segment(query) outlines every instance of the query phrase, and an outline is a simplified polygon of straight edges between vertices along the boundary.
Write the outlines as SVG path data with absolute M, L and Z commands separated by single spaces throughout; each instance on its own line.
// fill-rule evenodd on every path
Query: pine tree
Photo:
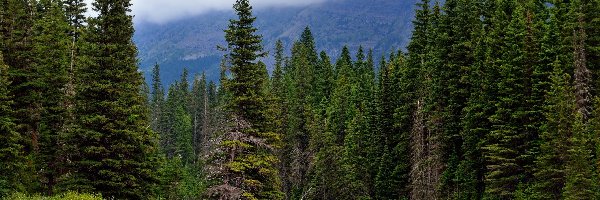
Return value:
M 575 102 L 574 91 L 570 83 L 571 77 L 556 63 L 552 79 L 552 84 L 551 89 L 548 93 L 548 100 L 547 98 L 545 117 L 547 121 L 541 128 L 542 130 L 540 137 L 542 142 L 540 146 L 540 154 L 537 158 L 537 170 L 535 174 L 536 180 L 534 187 L 534 197 L 537 199 L 557 199 L 561 198 L 563 189 L 566 182 L 565 167 L 569 145 L 565 142 L 573 135 L 573 123 L 575 107 L 574 102 Z
M 352 83 L 351 90 L 352 94 L 349 98 L 353 102 L 350 108 L 353 115 L 350 121 L 346 122 L 348 134 L 344 142 L 344 146 L 345 150 L 343 159 L 344 163 L 344 168 L 349 185 L 349 190 L 358 198 L 364 198 L 374 196 L 375 190 L 374 182 L 379 160 L 379 144 L 381 139 L 377 133 L 377 110 L 376 93 L 375 88 L 374 65 L 371 50 L 366 59 L 362 47 L 360 47 L 357 56 L 357 60 L 354 64 L 355 72 Z
M 206 138 L 204 134 L 207 131 L 205 125 L 207 116 L 208 108 L 207 86 L 206 75 L 204 72 L 202 75 L 196 75 L 192 85 L 192 92 L 191 103 L 193 135 L 193 143 L 194 151 L 196 155 L 200 155 L 202 147 L 205 142 Z
M 25 158 L 23 154 L 23 147 L 20 143 L 21 137 L 15 130 L 15 125 L 11 107 L 12 101 L 8 91 L 8 87 L 10 83 L 8 77 L 8 66 L 4 64 L 2 54 L 0 51 L 0 133 L 0 141 L 4 141 L 0 145 L 0 197 L 4 197 L 8 195 L 12 192 L 21 192 L 25 189 L 23 184 L 20 180 L 24 174 L 25 162 Z
M 401 199 L 408 198 L 408 186 L 409 180 L 408 171 L 410 166 L 409 163 L 408 132 L 405 128 L 411 125 L 405 121 L 409 120 L 403 112 L 395 112 L 398 111 L 405 111 L 399 109 L 403 103 L 397 100 L 404 93 L 399 92 L 404 88 L 399 86 L 403 77 L 405 66 L 403 54 L 395 55 L 392 53 L 388 62 L 381 64 L 379 81 L 380 85 L 379 91 L 380 113 L 380 128 L 383 146 L 382 155 L 380 159 L 379 167 L 375 181 L 377 199 Z
M 348 133 L 347 124 L 353 117 L 351 114 L 351 104 L 350 100 L 353 76 L 354 72 L 353 65 L 348 47 L 343 47 L 341 55 L 336 64 L 336 78 L 329 105 L 323 118 L 326 121 L 325 126 L 321 133 L 312 134 L 314 135 L 318 134 L 319 140 L 319 144 L 313 144 L 313 148 L 316 149 L 313 173 L 313 177 L 310 184 L 310 188 L 315 188 L 309 193 L 311 198 L 336 199 L 334 198 L 351 199 L 353 191 L 349 191 L 347 181 L 343 178 L 345 174 L 342 161 L 344 149 L 343 144 Z
M 570 68 L 564 62 L 564 55 L 560 52 L 562 48 L 561 37 L 559 23 L 560 16 L 558 12 L 560 8 L 560 4 L 549 10 L 549 21 L 546 25 L 541 51 L 541 63 L 547 63 L 555 69 L 551 70 L 540 69 L 533 72 L 542 76 L 552 71 L 550 75 L 551 83 L 546 95 L 544 107 L 544 121 L 540 128 L 540 152 L 536 159 L 536 167 L 534 175 L 534 182 L 532 186 L 532 198 L 541 199 L 557 199 L 561 197 L 563 187 L 565 183 L 564 168 L 564 164 L 566 160 L 567 145 L 565 142 L 571 134 L 575 108 L 575 100 L 574 91 L 571 85 L 571 77 L 568 72 Z
M 35 167 L 31 155 L 39 149 L 39 129 L 41 112 L 40 99 L 40 87 L 43 83 L 40 83 L 38 68 L 33 66 L 32 59 L 35 55 L 32 54 L 33 43 L 32 42 L 32 30 L 35 14 L 35 1 L 5 0 L 1 2 L 0 11 L 1 16 L 0 25 L 0 50 L 3 54 L 5 63 L 10 67 L 8 72 L 10 85 L 8 87 L 12 102 L 12 118 L 16 124 L 15 131 L 20 134 L 20 139 L 18 143 L 23 146 L 24 154 L 29 159 L 24 168 L 28 174 L 21 177 L 20 182 L 24 184 L 27 189 L 31 189 L 37 185 L 38 181 L 35 171 Z
M 55 192 L 55 186 L 59 180 L 57 180 L 64 172 L 64 165 L 66 159 L 59 145 L 64 144 L 63 140 L 65 136 L 64 127 L 69 117 L 65 105 L 67 101 L 65 93 L 69 78 L 68 69 L 70 57 L 70 47 L 69 49 L 70 38 L 66 33 L 70 30 L 63 12 L 61 1 L 43 0 L 38 2 L 38 16 L 33 26 L 33 41 L 34 45 L 32 51 L 35 56 L 33 59 L 33 66 L 38 69 L 40 82 L 45 84 L 40 85 L 41 93 L 40 104 L 41 108 L 40 127 L 39 151 L 36 156 L 36 160 L 40 174 L 40 179 L 44 193 L 51 195 Z
M 130 4 L 128 0 L 101 0 L 93 3 L 94 11 L 99 12 L 98 16 L 89 20 L 86 32 L 82 38 L 85 42 L 94 45 L 84 46 L 81 50 L 81 54 L 88 62 L 78 68 L 77 81 L 86 84 L 78 84 L 76 100 L 77 131 L 69 137 L 69 143 L 80 151 L 71 152 L 70 158 L 72 162 L 70 172 L 65 178 L 68 183 L 69 189 L 93 193 L 101 193 L 106 197 L 129 199 L 138 199 L 147 197 L 151 195 L 152 187 L 156 179 L 154 173 L 157 163 L 155 137 L 148 125 L 147 111 L 139 90 L 143 80 L 138 70 L 136 57 L 137 50 L 131 39 L 133 35 L 132 16 L 128 15 Z
M 594 181 L 593 169 L 591 160 L 592 156 L 592 152 L 588 147 L 590 140 L 590 135 L 581 113 L 576 113 L 573 126 L 573 131 L 572 135 L 568 140 L 569 145 L 567 153 L 568 157 L 565 168 L 566 181 L 562 198 L 567 200 L 578 199 L 597 199 L 598 183 Z
M 256 34 L 257 29 L 252 25 L 256 19 L 252 14 L 252 8 L 247 0 L 237 0 L 233 6 L 238 18 L 230 20 L 230 24 L 225 32 L 225 38 L 228 43 L 228 58 L 232 78 L 225 82 L 224 89 L 232 96 L 228 100 L 227 106 L 229 114 L 229 126 L 222 136 L 223 140 L 220 145 L 225 157 L 221 159 L 226 167 L 220 171 L 223 183 L 209 188 L 208 195 L 213 198 L 276 199 L 282 199 L 281 185 L 275 165 L 278 161 L 274 153 L 280 139 L 279 134 L 267 129 L 265 92 L 265 67 L 255 62 L 265 55 L 261 44 L 261 36 Z
M 160 134 L 165 131 L 165 127 L 162 126 L 161 121 L 163 117 L 164 101 L 165 94 L 164 93 L 164 89 L 161 82 L 160 78 L 160 66 L 157 64 L 155 64 L 152 71 L 152 85 L 150 99 L 151 119 L 150 121 L 153 131 Z
M 495 107 L 495 112 L 490 118 L 492 129 L 486 138 L 484 150 L 487 171 L 485 175 L 485 181 L 486 185 L 484 198 L 491 199 L 513 198 L 518 185 L 527 183 L 531 173 L 528 168 L 531 164 L 529 154 L 533 147 L 532 134 L 538 134 L 529 129 L 531 125 L 529 109 L 535 105 L 527 101 L 531 87 L 528 81 L 530 77 L 529 71 L 531 66 L 527 57 L 528 52 L 525 33 L 527 28 L 526 9 L 514 1 L 506 1 L 498 7 L 495 21 L 500 25 L 508 22 L 507 26 L 498 26 L 503 30 L 505 38 L 501 41 L 500 56 L 495 60 L 499 76 L 496 87 L 498 92 Z

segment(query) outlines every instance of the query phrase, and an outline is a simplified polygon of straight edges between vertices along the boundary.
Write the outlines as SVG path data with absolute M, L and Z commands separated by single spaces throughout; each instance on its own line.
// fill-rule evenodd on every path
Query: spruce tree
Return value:
M 378 170 L 375 180 L 376 194 L 376 199 L 399 199 L 408 198 L 408 188 L 409 179 L 408 172 L 409 168 L 408 133 L 405 128 L 410 124 L 405 124 L 408 119 L 404 118 L 404 114 L 400 112 L 396 115 L 396 111 L 404 111 L 399 109 L 403 102 L 398 101 L 399 96 L 403 94 L 400 92 L 403 88 L 399 86 L 403 76 L 403 69 L 405 69 L 404 57 L 402 54 L 396 55 L 392 53 L 388 62 L 382 62 L 380 69 L 379 87 L 380 117 L 380 129 L 383 148 Z
M 8 77 L 8 66 L 4 64 L 2 54 L 0 51 L 0 133 L 0 141 L 4 141 L 0 145 L 0 197 L 4 197 L 13 192 L 23 192 L 25 188 L 21 180 L 24 175 L 25 163 L 26 160 L 23 154 L 23 145 L 20 144 L 21 136 L 15 130 L 15 125 L 12 113 L 13 111 L 11 107 L 12 101 L 8 91 L 8 87 L 10 83 Z
M 552 81 L 551 89 L 548 93 L 548 98 L 546 101 L 546 111 L 545 113 L 546 123 L 541 127 L 542 131 L 540 135 L 541 142 L 540 149 L 540 155 L 536 158 L 537 170 L 535 174 L 536 181 L 534 187 L 534 198 L 539 199 L 560 199 L 566 182 L 565 167 L 569 145 L 566 143 L 573 134 L 573 123 L 575 108 L 574 101 L 575 103 L 574 90 L 570 84 L 571 78 L 561 67 L 561 65 L 555 64 L 555 68 L 551 77 Z
M 194 151 L 196 155 L 200 155 L 202 147 L 205 142 L 206 138 L 204 134 L 207 131 L 204 125 L 208 110 L 207 83 L 206 78 L 206 74 L 204 73 L 201 75 L 196 75 L 193 82 L 192 86 L 191 99 L 191 112 L 193 132 L 193 143 Z
M 567 153 L 568 157 L 565 168 L 566 181 L 562 197 L 566 200 L 591 199 L 598 199 L 598 183 L 594 181 L 592 159 L 592 152 L 588 147 L 590 140 L 590 135 L 581 113 L 576 113 L 573 125 L 573 131 L 571 136 L 568 140 L 568 148 Z
M 377 109 L 375 85 L 374 68 L 372 52 L 369 53 L 365 61 L 365 56 L 362 47 L 360 47 L 357 56 L 357 60 L 354 64 L 355 72 L 352 83 L 350 100 L 353 102 L 350 106 L 352 117 L 347 123 L 347 128 L 348 134 L 344 142 L 344 146 L 345 150 L 343 160 L 346 173 L 345 179 L 348 179 L 348 188 L 357 198 L 374 196 L 375 191 L 374 182 L 378 165 L 380 136 L 377 133 Z
M 40 85 L 41 91 L 40 105 L 42 110 L 40 121 L 40 130 L 39 151 L 36 156 L 36 160 L 40 174 L 40 180 L 44 193 L 51 195 L 55 191 L 54 187 L 58 183 L 58 179 L 64 172 L 64 163 L 67 161 L 60 147 L 65 142 L 63 140 L 65 136 L 64 127 L 69 117 L 65 105 L 67 101 L 66 96 L 66 89 L 68 82 L 68 69 L 70 58 L 70 37 L 66 34 L 69 30 L 69 26 L 62 10 L 62 2 L 54 0 L 43 0 L 38 2 L 38 16 L 33 26 L 33 39 L 34 45 L 32 51 L 35 56 L 33 59 L 33 65 L 38 69 L 40 82 L 45 84 Z
M 231 78 L 224 83 L 224 89 L 231 95 L 227 103 L 228 114 L 229 118 L 228 122 L 229 126 L 222 136 L 223 139 L 219 147 L 226 157 L 222 158 L 226 167 L 220 171 L 222 184 L 211 187 L 207 194 L 212 198 L 273 199 L 282 199 L 281 185 L 275 165 L 278 161 L 274 153 L 280 139 L 279 133 L 274 133 L 268 130 L 265 113 L 266 105 L 264 90 L 265 81 L 264 65 L 258 65 L 257 60 L 265 55 L 261 42 L 261 36 L 256 34 L 257 29 L 252 25 L 256 19 L 252 14 L 252 8 L 247 0 L 237 0 L 233 7 L 237 15 L 238 19 L 231 19 L 228 28 L 225 32 L 225 39 L 228 43 L 229 52 L 227 58 L 230 65 Z
M 147 112 L 144 101 L 139 92 L 143 80 L 137 66 L 137 50 L 131 39 L 133 34 L 132 16 L 128 15 L 130 4 L 129 0 L 101 0 L 93 3 L 94 11 L 99 12 L 98 16 L 89 20 L 87 29 L 82 38 L 86 43 L 93 44 L 84 46 L 81 50 L 81 54 L 88 62 L 78 68 L 77 81 L 86 84 L 78 84 L 76 103 L 77 128 L 74 134 L 70 134 L 68 142 L 80 151 L 72 152 L 70 156 L 71 161 L 70 172 L 65 178 L 68 183 L 68 189 L 92 193 L 99 193 L 108 198 L 134 199 L 147 198 L 151 195 L 152 187 L 156 179 L 154 172 L 156 168 L 156 139 L 149 126 L 147 119 Z
M 294 44 L 292 48 L 292 54 L 289 61 L 289 65 L 286 69 L 286 86 L 287 90 L 286 97 L 286 109 L 287 113 L 286 124 L 286 129 L 283 138 L 285 145 L 283 152 L 286 152 L 288 158 L 282 160 L 287 172 L 286 185 L 293 185 L 287 193 L 302 193 L 307 182 L 306 177 L 309 161 L 309 157 L 308 150 L 310 138 L 308 127 L 309 120 L 312 112 L 311 108 L 312 92 L 311 88 L 313 83 L 310 81 L 314 76 L 312 72 L 314 66 L 310 60 L 310 48 L 305 45 L 312 44 L 312 35 L 305 31 L 301 40 L 307 41 L 299 41 Z M 298 194 L 291 194 L 294 199 L 293 195 L 300 195 Z
M 36 175 L 33 157 L 34 153 L 39 149 L 39 132 L 41 112 L 40 95 L 42 83 L 40 82 L 38 68 L 33 66 L 32 59 L 37 56 L 32 53 L 33 44 L 32 39 L 33 32 L 32 31 L 36 11 L 35 9 L 35 1 L 5 0 L 0 7 L 0 43 L 0 51 L 2 51 L 4 58 L 4 63 L 9 66 L 8 76 L 10 85 L 8 87 L 12 102 L 11 106 L 15 127 L 15 131 L 21 135 L 18 144 L 23 146 L 23 155 L 29 156 L 25 166 L 27 174 L 20 178 L 20 182 L 24 184 L 27 189 L 32 189 L 38 185 L 38 178 Z
M 462 194 L 461 188 L 457 186 L 462 178 L 460 162 L 464 159 L 465 150 L 472 151 L 474 149 L 463 149 L 465 138 L 460 134 L 464 108 L 469 97 L 470 88 L 480 86 L 469 83 L 469 70 L 475 61 L 474 53 L 476 46 L 476 31 L 480 31 L 481 21 L 476 1 L 446 1 L 443 8 L 443 13 L 439 20 L 432 19 L 432 29 L 429 33 L 431 47 L 429 51 L 432 52 L 429 61 L 433 67 L 432 71 L 434 83 L 432 90 L 433 115 L 432 121 L 433 127 L 441 133 L 442 157 L 446 166 L 442 179 L 442 194 L 448 198 L 465 198 L 466 194 Z M 467 190 L 476 188 L 463 188 Z
M 566 160 L 567 145 L 565 142 L 571 134 L 575 108 L 575 100 L 574 91 L 571 84 L 571 77 L 568 72 L 569 68 L 562 59 L 565 56 L 560 51 L 562 47 L 559 26 L 558 8 L 554 7 L 549 10 L 550 14 L 549 18 L 550 20 L 546 25 L 542 46 L 541 57 L 542 55 L 541 63 L 547 63 L 554 68 L 549 76 L 551 81 L 544 103 L 544 121 L 540 128 L 540 152 L 536 159 L 536 170 L 534 174 L 534 182 L 532 186 L 533 193 L 531 198 L 542 199 L 557 199 L 561 197 L 563 187 L 565 183 L 564 166 Z
M 151 118 L 150 123 L 151 121 L 152 130 L 157 133 L 160 134 L 165 131 L 165 127 L 163 127 L 160 121 L 163 117 L 164 107 L 164 102 L 165 92 L 160 79 L 161 78 L 160 73 L 160 66 L 157 64 L 155 64 L 152 70 L 152 80 L 150 100 Z
M 527 100 L 532 89 L 529 81 L 531 77 L 530 71 L 532 67 L 531 62 L 537 61 L 528 58 L 529 50 L 525 32 L 527 31 L 527 9 L 513 0 L 502 3 L 496 11 L 495 20 L 498 26 L 508 22 L 507 26 L 499 26 L 504 37 L 500 44 L 500 56 L 496 58 L 495 67 L 499 76 L 496 82 L 497 91 L 494 115 L 489 118 L 492 124 L 492 129 L 486 137 L 484 152 L 487 171 L 485 175 L 485 181 L 486 185 L 484 199 L 514 198 L 514 193 L 520 184 L 527 184 L 531 175 L 530 167 L 533 161 L 529 156 L 534 146 L 534 137 L 537 133 L 530 128 L 533 124 L 530 119 L 531 111 L 535 104 Z
M 492 69 L 487 64 L 486 57 L 488 40 L 485 36 L 488 31 L 483 24 L 489 22 L 489 17 L 472 30 L 473 38 L 477 38 L 472 41 L 475 46 L 473 53 L 473 61 L 472 65 L 468 67 L 468 73 L 467 82 L 471 86 L 467 100 L 463 109 L 463 116 L 460 133 L 463 143 L 461 148 L 462 158 L 456 169 L 456 189 L 451 197 L 457 199 L 480 199 L 484 189 L 483 178 L 483 174 L 485 168 L 481 151 L 482 140 L 489 131 L 491 127 L 488 117 L 492 115 L 493 103 L 493 94 L 494 89 Z M 483 16 L 484 5 L 478 4 L 479 16 Z
M 319 144 L 314 144 L 318 150 L 315 156 L 313 175 L 310 185 L 313 189 L 309 196 L 312 198 L 318 198 L 331 199 L 340 198 L 347 199 L 352 197 L 352 191 L 348 190 L 348 185 L 346 179 L 342 178 L 345 174 L 342 161 L 344 149 L 343 144 L 348 133 L 347 124 L 352 118 L 351 112 L 352 106 L 349 98 L 351 95 L 352 82 L 354 71 L 349 49 L 345 46 L 342 50 L 342 53 L 336 64 L 336 78 L 329 105 L 325 114 L 323 117 L 326 121 L 324 129 L 319 135 Z

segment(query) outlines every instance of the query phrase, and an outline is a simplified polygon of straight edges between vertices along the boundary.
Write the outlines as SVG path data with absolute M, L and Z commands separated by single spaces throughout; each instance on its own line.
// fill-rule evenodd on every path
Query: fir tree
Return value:
M 542 142 L 540 146 L 540 154 L 537 158 L 537 170 L 535 174 L 536 180 L 534 187 L 534 198 L 539 199 L 557 199 L 561 198 L 563 189 L 566 182 L 565 171 L 565 167 L 567 156 L 568 145 L 566 142 L 573 133 L 573 123 L 575 107 L 574 102 L 575 99 L 573 89 L 570 84 L 570 76 L 564 72 L 557 63 L 552 76 L 552 84 L 551 89 L 548 93 L 548 100 L 547 98 L 545 117 L 547 121 L 541 128 L 542 130 L 540 137 Z
M 583 120 L 584 120 L 581 113 L 576 113 L 576 116 L 574 120 L 572 136 L 568 140 L 569 145 L 567 153 L 568 157 L 565 168 L 566 181 L 562 198 L 567 200 L 578 199 L 597 199 L 598 183 L 594 181 L 593 168 L 591 160 L 592 156 L 592 152 L 588 147 L 590 140 L 589 132 Z
M 409 168 L 408 137 L 408 132 L 404 128 L 410 125 L 402 120 L 407 120 L 399 111 L 398 114 L 394 112 L 403 110 L 397 109 L 404 103 L 397 100 L 401 94 L 402 87 L 399 87 L 400 82 L 405 66 L 403 54 L 396 55 L 392 54 L 388 62 L 381 64 L 379 81 L 380 85 L 379 91 L 380 113 L 380 129 L 383 148 L 378 171 L 375 179 L 376 195 L 376 199 L 399 199 L 408 198 L 408 185 L 409 179 L 408 172 Z
M 38 2 L 38 16 L 33 27 L 34 32 L 33 37 L 34 46 L 32 50 L 35 56 L 33 60 L 34 65 L 38 70 L 40 74 L 40 82 L 45 83 L 39 87 L 42 89 L 40 95 L 44 97 L 39 101 L 42 111 L 40 121 L 40 132 L 39 151 L 36 156 L 38 169 L 41 173 L 40 179 L 44 193 L 53 194 L 54 188 L 58 181 L 57 179 L 65 172 L 63 164 L 67 161 L 60 147 L 64 142 L 66 119 L 69 119 L 65 105 L 67 101 L 66 96 L 66 88 L 68 83 L 69 49 L 70 38 L 66 33 L 70 30 L 62 9 L 62 1 L 43 0 Z
M 495 112 L 490 118 L 492 129 L 486 138 L 484 152 L 487 170 L 485 177 L 486 188 L 484 198 L 491 199 L 513 198 L 518 185 L 527 183 L 532 173 L 529 168 L 532 164 L 529 155 L 534 146 L 532 135 L 538 134 L 529 127 L 534 124 L 529 120 L 530 110 L 535 104 L 527 100 L 531 90 L 530 79 L 531 60 L 527 60 L 528 50 L 528 45 L 525 34 L 527 26 L 526 9 L 514 1 L 507 1 L 500 5 L 497 10 L 498 18 L 494 19 L 499 23 L 508 23 L 507 27 L 500 27 L 504 30 L 505 38 L 501 41 L 500 52 L 500 57 L 496 58 L 497 71 L 499 75 L 496 86 L 498 92 L 496 97 Z
M 1 162 L 0 167 L 0 197 L 4 197 L 13 192 L 21 192 L 25 189 L 23 184 L 21 181 L 25 167 L 25 158 L 23 154 L 23 145 L 20 144 L 21 137 L 15 130 L 15 125 L 12 113 L 11 105 L 12 103 L 10 95 L 9 97 L 8 87 L 10 83 L 8 77 L 8 66 L 4 64 L 2 54 L 0 51 L 0 133 L 0 141 L 4 141 L 0 145 L 0 158 Z
M 152 126 L 152 130 L 159 134 L 165 132 L 164 128 L 160 122 L 163 117 L 164 102 L 165 92 L 160 79 L 160 66 L 157 64 L 155 64 L 152 70 L 152 82 L 150 99 L 151 119 L 150 121 Z
M 274 133 L 267 130 L 265 93 L 265 66 L 257 64 L 257 60 L 265 55 L 261 44 L 261 36 L 256 34 L 257 29 L 252 25 L 256 19 L 252 14 L 252 8 L 247 0 L 239 0 L 233 5 L 238 18 L 230 20 L 230 24 L 225 32 L 225 38 L 228 43 L 228 58 L 232 78 L 224 83 L 224 89 L 231 95 L 227 104 L 229 115 L 229 126 L 222 137 L 221 148 L 226 156 L 224 160 L 226 168 L 221 171 L 222 183 L 209 189 L 208 195 L 214 198 L 273 199 L 282 199 L 281 185 L 275 165 L 278 161 L 273 149 L 277 147 L 280 138 L 278 133 Z
M 78 85 L 77 101 L 76 105 L 77 127 L 76 134 L 69 135 L 69 143 L 80 150 L 69 156 L 72 162 L 70 173 L 66 178 L 69 183 L 69 189 L 93 193 L 101 193 L 106 197 L 129 199 L 139 199 L 151 196 L 152 186 L 156 179 L 154 172 L 157 160 L 155 138 L 148 125 L 145 103 L 140 94 L 139 90 L 143 80 L 138 70 L 136 60 L 137 50 L 131 39 L 133 35 L 132 16 L 128 15 L 130 3 L 126 0 L 103 0 L 93 3 L 94 10 L 100 14 L 88 21 L 88 27 L 82 39 L 87 43 L 94 44 L 81 49 L 81 53 L 88 61 L 78 71 L 77 82 L 86 83 Z
M 202 147 L 205 142 L 206 138 L 204 134 L 207 131 L 205 125 L 205 118 L 207 118 L 208 106 L 207 88 L 206 75 L 204 72 L 202 75 L 196 75 L 192 85 L 191 110 L 193 133 L 193 143 L 194 151 L 196 155 L 200 155 Z
M 20 181 L 27 189 L 31 189 L 38 184 L 34 163 L 32 159 L 33 154 L 39 149 L 39 132 L 41 112 L 40 95 L 42 83 L 40 83 L 38 68 L 33 66 L 32 59 L 37 56 L 32 54 L 33 43 L 32 42 L 32 28 L 34 23 L 35 11 L 35 1 L 6 0 L 1 2 L 0 11 L 1 16 L 0 25 L 0 51 L 2 51 L 4 58 L 4 63 L 9 66 L 8 76 L 10 85 L 8 87 L 12 103 L 11 111 L 13 122 L 17 125 L 13 128 L 20 135 L 18 144 L 23 146 L 23 155 L 29 156 L 24 169 L 27 171 L 27 175 L 21 177 Z

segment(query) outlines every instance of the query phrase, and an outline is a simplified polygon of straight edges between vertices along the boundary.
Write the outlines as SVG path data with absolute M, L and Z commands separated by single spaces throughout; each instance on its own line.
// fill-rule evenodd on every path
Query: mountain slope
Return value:
M 324 3 L 301 7 L 275 8 L 259 9 L 255 11 L 257 18 L 256 25 L 263 36 L 263 43 L 266 51 L 272 51 L 276 40 L 281 39 L 288 49 L 306 26 L 310 27 L 315 37 L 318 50 L 324 50 L 334 58 L 338 56 L 342 46 L 347 45 L 355 52 L 361 44 L 364 48 L 373 48 L 376 57 L 397 49 L 405 47 L 411 34 L 415 0 L 335 0 Z M 223 31 L 226 27 L 230 18 L 234 17 L 232 12 L 213 11 L 202 15 L 164 24 L 136 24 L 136 34 L 134 39 L 139 48 L 139 54 L 142 70 L 148 72 L 155 63 L 161 64 L 162 69 L 163 81 L 168 84 L 177 79 L 183 68 L 188 68 L 192 74 L 206 71 L 209 79 L 218 80 L 218 65 L 223 53 L 217 50 L 217 45 L 225 45 Z M 266 58 L 265 62 L 270 63 L 273 58 Z

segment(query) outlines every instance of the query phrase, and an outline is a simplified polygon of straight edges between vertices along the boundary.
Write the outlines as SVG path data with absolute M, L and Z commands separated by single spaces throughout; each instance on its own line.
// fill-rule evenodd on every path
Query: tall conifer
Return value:
M 278 161 L 274 153 L 280 139 L 279 133 L 274 133 L 267 129 L 266 114 L 266 97 L 264 87 L 266 81 L 264 65 L 257 63 L 258 59 L 265 56 L 261 43 L 262 37 L 256 34 L 257 30 L 253 25 L 256 19 L 252 14 L 252 8 L 247 0 L 237 0 L 233 7 L 237 15 L 237 19 L 231 19 L 228 28 L 225 32 L 225 39 L 228 43 L 229 52 L 227 58 L 229 63 L 232 78 L 226 81 L 224 88 L 231 96 L 227 103 L 229 122 L 229 127 L 222 136 L 223 140 L 220 145 L 220 149 L 224 152 L 225 158 L 222 158 L 226 168 L 221 170 L 222 183 L 209 189 L 209 195 L 213 198 L 274 199 L 282 199 L 281 185 L 275 165 Z
M 69 143 L 73 144 L 78 151 L 71 155 L 72 164 L 70 173 L 66 178 L 69 183 L 70 189 L 93 193 L 101 193 L 106 197 L 129 199 L 147 198 L 151 194 L 152 186 L 156 179 L 154 172 L 156 168 L 156 150 L 155 137 L 148 125 L 145 103 L 139 92 L 143 80 L 137 66 L 137 50 L 132 41 L 133 31 L 132 16 L 128 14 L 130 10 L 130 2 L 126 0 L 100 0 L 93 3 L 94 10 L 100 14 L 89 20 L 87 29 L 82 39 L 90 44 L 81 49 L 81 53 L 88 61 L 78 69 L 77 81 L 86 84 L 79 84 L 76 100 L 77 131 L 69 137 Z

